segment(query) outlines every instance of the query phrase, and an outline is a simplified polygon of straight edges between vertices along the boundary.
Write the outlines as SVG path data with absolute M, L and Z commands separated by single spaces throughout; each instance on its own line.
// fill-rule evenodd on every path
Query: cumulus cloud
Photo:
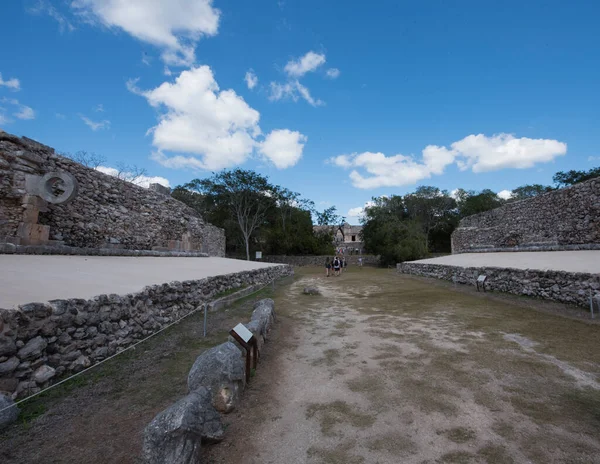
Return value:
M 95 169 L 98 171 L 108 175 L 126 180 L 131 178 L 130 182 L 134 183 L 134 184 L 145 188 L 149 188 L 150 184 L 157 183 L 162 185 L 166 187 L 170 187 L 170 183 L 169 180 L 163 177 L 157 176 L 135 175 L 134 173 L 121 171 L 115 168 L 104 166 L 99 166 Z
M 94 121 L 81 114 L 79 114 L 79 116 L 86 125 L 93 131 L 108 129 L 110 128 L 110 120 Z
M 252 69 L 250 69 L 250 70 L 246 72 L 245 77 L 244 79 L 247 85 L 248 89 L 250 89 L 251 90 L 255 88 L 258 83 L 258 78 Z
M 295 102 L 301 98 L 308 102 L 310 105 L 315 107 L 325 105 L 322 100 L 313 98 L 308 88 L 303 86 L 299 81 L 295 80 L 284 83 L 272 82 L 271 81 L 270 86 L 269 100 L 274 101 L 289 99 Z
M 14 78 L 9 79 L 7 80 L 3 80 L 2 75 L 0 72 L 0 86 L 4 86 L 10 89 L 15 91 L 19 91 L 20 89 L 20 83 L 18 79 Z
M 347 169 L 353 168 L 349 175 L 355 187 L 366 189 L 382 187 L 394 187 L 414 184 L 433 175 L 442 175 L 447 166 L 455 163 L 461 170 L 471 169 L 475 173 L 511 168 L 524 169 L 540 163 L 551 161 L 557 157 L 566 154 L 567 145 L 556 140 L 542 139 L 517 138 L 509 134 L 500 134 L 490 137 L 480 134 L 471 135 L 451 144 L 450 148 L 430 145 L 422 151 L 422 159 L 418 160 L 411 156 L 401 155 L 387 156 L 382 153 L 365 152 L 348 155 L 340 155 L 332 158 L 328 161 L 337 166 Z
M 302 155 L 304 145 L 307 141 L 307 137 L 296 131 L 291 131 L 286 129 L 272 131 L 259 146 L 259 151 L 279 169 L 284 169 L 294 166 L 300 159 Z
M 309 72 L 313 72 L 325 63 L 326 59 L 325 55 L 310 51 L 297 60 L 291 60 L 285 65 L 284 70 L 290 77 L 299 78 Z
M 497 196 L 500 198 L 506 200 L 507 200 L 513 197 L 512 191 L 508 190 L 503 190 L 499 192 L 498 191 Z
M 72 7 L 89 22 L 98 23 L 107 27 L 121 29 L 139 40 L 159 47 L 162 51 L 161 57 L 166 64 L 178 66 L 191 66 L 195 60 L 195 47 L 199 39 L 204 36 L 213 36 L 217 34 L 220 16 L 220 11 L 212 6 L 212 0 L 73 0 Z
M 340 74 L 340 70 L 336 68 L 331 68 L 326 71 L 326 76 L 331 79 L 336 79 Z
M 285 158 L 295 154 L 292 134 L 297 134 L 295 147 L 301 146 L 305 139 L 301 134 L 282 130 L 274 131 L 266 137 L 264 142 L 259 142 L 262 132 L 259 125 L 260 114 L 232 90 L 220 90 L 210 67 L 202 66 L 183 71 L 173 82 L 165 82 L 152 90 L 141 90 L 137 85 L 137 80 L 128 81 L 127 86 L 130 91 L 144 97 L 150 105 L 159 110 L 158 124 L 147 132 L 153 136 L 153 144 L 157 149 L 152 158 L 166 167 L 217 170 L 242 164 L 258 147 L 264 156 L 272 155 L 274 164 L 276 159 L 280 167 L 287 163 L 282 159 L 277 158 L 272 149 L 280 145 L 286 150 Z M 166 151 L 182 153 L 174 156 L 166 156 Z
M 369 207 L 374 206 L 374 202 L 372 201 L 368 201 L 363 205 L 365 206 L 361 206 L 349 209 L 346 216 L 349 218 L 354 218 L 359 219 L 363 218 L 365 213 L 365 209 Z

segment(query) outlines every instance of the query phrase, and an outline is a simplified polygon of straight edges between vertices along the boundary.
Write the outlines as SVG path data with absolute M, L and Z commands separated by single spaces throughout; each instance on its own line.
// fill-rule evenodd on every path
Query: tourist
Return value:
M 334 259 L 334 266 L 333 264 L 334 270 L 334 274 L 337 276 L 341 275 L 340 274 L 340 261 L 338 257 L 336 256 Z
M 331 268 L 331 264 L 329 256 L 328 258 L 327 256 L 325 264 L 326 272 L 326 277 L 329 277 Z
M 363 264 L 363 260 L 361 255 L 358 259 L 359 268 L 360 266 L 361 268 Z
M 344 271 L 346 270 L 347 266 L 347 261 L 345 256 L 342 260 L 342 267 Z

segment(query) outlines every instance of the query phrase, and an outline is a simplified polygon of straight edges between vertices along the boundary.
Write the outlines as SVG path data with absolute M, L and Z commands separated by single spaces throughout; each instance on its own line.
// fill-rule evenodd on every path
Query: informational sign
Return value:
M 480 284 L 484 292 L 486 291 L 485 286 L 485 284 L 487 277 L 486 275 L 479 275 L 476 282 L 477 290 L 478 292 L 480 288 Z
M 249 342 L 253 335 L 242 323 L 240 323 L 232 329 L 245 343 Z
M 256 259 L 262 259 L 262 252 L 260 251 L 256 251 Z

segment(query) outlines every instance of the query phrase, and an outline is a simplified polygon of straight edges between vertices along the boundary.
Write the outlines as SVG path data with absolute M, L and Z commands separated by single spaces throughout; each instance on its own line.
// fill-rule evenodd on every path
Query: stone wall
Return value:
M 499 208 L 464 218 L 452 235 L 452 253 L 531 250 L 550 251 L 576 249 L 600 249 L 600 178 L 596 178 L 567 188 L 550 192 L 530 199 L 509 203 Z
M 279 263 L 302 267 L 303 266 L 315 266 L 324 267 L 327 256 L 298 256 L 276 255 L 264 255 L 260 261 L 270 263 Z M 363 265 L 372 266 L 379 266 L 379 256 L 367 255 L 363 255 Z M 349 267 L 358 265 L 358 261 L 359 255 L 345 255 Z M 331 258 L 334 256 L 328 256 Z
M 0 242 L 8 242 L 17 245 L 64 245 L 82 248 L 112 248 L 133 250 L 190 251 L 204 252 L 212 256 L 225 256 L 225 236 L 223 230 L 205 222 L 194 210 L 163 192 L 143 188 L 89 168 L 56 154 L 53 149 L 26 138 L 20 138 L 0 131 Z M 47 203 L 37 196 L 28 191 L 28 176 L 40 176 L 50 172 L 66 172 L 74 176 L 78 185 L 78 192 L 72 201 L 62 204 Z
M 53 300 L 47 303 L 33 303 L 22 305 L 15 309 L 0 309 L 0 391 L 8 392 L 15 397 L 23 397 L 36 392 L 60 378 L 80 371 L 118 352 L 195 310 L 220 292 L 245 285 L 265 284 L 277 278 L 294 274 L 291 266 L 273 266 L 265 268 L 203 279 L 195 281 L 175 282 L 149 286 L 137 293 L 124 295 L 101 295 L 88 300 L 82 299 Z
M 491 267 L 464 267 L 434 264 L 422 264 L 414 262 L 397 263 L 397 271 L 401 273 L 410 274 L 452 281 L 461 284 L 474 285 L 478 275 L 486 275 L 486 290 L 497 291 L 540 298 L 589 307 L 590 290 L 594 297 L 600 296 L 600 274 L 575 273 L 560 271 L 528 270 Z

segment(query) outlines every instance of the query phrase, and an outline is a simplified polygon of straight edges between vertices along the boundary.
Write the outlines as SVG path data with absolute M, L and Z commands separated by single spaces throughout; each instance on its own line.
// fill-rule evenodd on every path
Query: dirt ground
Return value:
M 273 293 L 279 318 L 255 375 L 244 395 L 241 408 L 224 418 L 227 437 L 221 444 L 203 447 L 204 462 L 215 464 L 236 462 L 289 464 L 294 463 L 369 464 L 408 463 L 600 463 L 600 325 L 561 316 L 564 306 L 505 295 L 478 294 L 471 289 L 433 280 L 397 275 L 393 270 L 354 268 L 340 277 L 324 278 L 320 269 L 300 268 L 292 284 L 280 285 Z M 25 407 L 22 423 L 0 436 L 0 463 L 138 463 L 142 429 L 155 414 L 186 393 L 186 375 L 198 353 L 224 339 L 227 329 L 249 315 L 253 297 L 224 312 L 212 314 L 210 339 L 201 339 L 201 317 L 192 317 L 131 354 Z M 302 295 L 302 288 L 313 284 L 322 290 L 322 296 Z
M 320 269 L 302 269 L 296 281 L 276 297 L 278 313 L 283 315 L 274 340 L 238 413 L 232 417 L 226 443 L 207 449 L 207 462 L 368 464 L 373 463 L 600 463 L 600 325 L 558 316 L 566 307 L 517 297 L 479 294 L 466 287 L 455 288 L 443 282 L 399 275 L 392 271 L 362 268 L 337 278 L 321 276 Z M 305 285 L 319 286 L 323 296 L 308 296 L 300 294 Z

